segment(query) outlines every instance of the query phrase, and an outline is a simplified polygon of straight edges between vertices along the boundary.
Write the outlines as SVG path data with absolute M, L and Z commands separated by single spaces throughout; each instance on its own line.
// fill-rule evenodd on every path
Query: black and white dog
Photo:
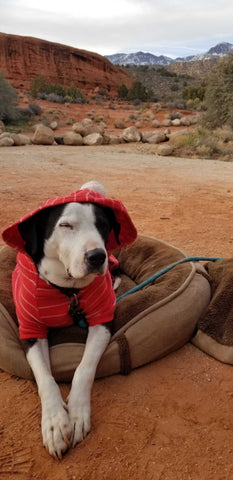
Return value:
M 80 289 L 90 284 L 97 275 L 106 273 L 108 259 L 105 245 L 111 227 L 109 219 L 102 208 L 89 204 L 72 203 L 55 207 L 53 212 L 49 216 L 45 231 L 45 238 L 37 239 L 38 244 L 34 251 L 35 245 L 30 245 L 33 251 L 32 257 L 36 262 L 39 274 L 42 279 L 60 287 Z M 30 341 L 24 341 L 27 359 L 33 371 L 37 384 L 42 406 L 42 430 L 43 442 L 50 454 L 60 459 L 66 450 L 84 439 L 91 427 L 90 414 L 90 394 L 98 363 L 110 340 L 110 332 L 108 326 L 100 324 L 89 328 L 84 354 L 81 362 L 75 372 L 67 404 L 63 402 L 59 388 L 51 373 L 48 344 L 47 339 L 38 339 Z M 100 189 L 100 193 L 104 193 L 103 187 L 96 184 L 85 184 L 82 188 Z
M 89 182 L 72 195 L 80 194 L 85 195 L 85 199 L 58 204 L 44 208 L 45 203 L 38 212 L 30 214 L 6 229 L 3 233 L 4 241 L 19 250 L 18 268 L 24 260 L 32 264 L 33 273 L 41 284 L 61 290 L 77 289 L 82 292 L 90 287 L 92 297 L 92 284 L 107 277 L 111 279 L 108 268 L 109 253 L 116 248 L 124 246 L 135 240 L 137 232 L 123 204 L 117 200 L 105 199 L 104 188 L 96 182 Z M 98 363 L 110 340 L 110 332 L 109 323 L 103 323 L 103 315 L 99 314 L 100 320 L 92 326 L 90 322 L 87 339 L 82 359 L 74 374 L 70 393 L 66 403 L 62 399 L 59 388 L 51 372 L 48 342 L 47 338 L 37 336 L 31 338 L 30 327 L 26 336 L 21 335 L 25 348 L 27 358 L 35 377 L 42 406 L 42 430 L 43 442 L 50 454 L 59 459 L 68 448 L 83 440 L 91 429 L 90 412 L 90 402 L 91 390 Z M 32 316 L 36 326 L 39 322 L 34 313 L 34 306 L 21 296 L 21 305 L 24 317 L 30 308 L 29 326 Z M 114 299 L 115 309 L 115 295 L 111 283 L 111 294 L 99 293 L 99 299 L 102 295 L 105 310 L 110 297 Z M 31 281 L 24 291 L 30 296 L 30 286 L 35 284 Z M 27 262 L 21 274 L 27 279 Z M 92 202 L 93 194 L 102 198 Z M 16 285 L 16 294 L 21 286 Z M 105 201 L 110 208 L 104 208 Z M 113 317 L 112 310 L 109 322 Z M 13 241 L 16 236 L 18 242 Z

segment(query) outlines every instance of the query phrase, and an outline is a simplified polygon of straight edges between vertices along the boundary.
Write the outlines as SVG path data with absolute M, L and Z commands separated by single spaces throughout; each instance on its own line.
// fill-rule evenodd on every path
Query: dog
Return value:
M 41 423 L 43 443 L 50 455 L 60 460 L 67 450 L 83 440 L 91 430 L 91 390 L 99 361 L 110 340 L 111 328 L 116 302 L 109 266 L 110 259 L 117 268 L 117 263 L 111 253 L 113 249 L 124 246 L 135 240 L 137 232 L 125 208 L 120 201 L 106 199 L 104 187 L 96 182 L 88 182 L 72 195 L 48 201 L 42 207 L 6 229 L 3 233 L 4 241 L 19 250 L 17 266 L 13 274 L 13 290 L 20 335 L 25 349 L 27 359 L 33 372 L 41 401 L 42 413 Z M 63 401 L 59 388 L 51 372 L 47 334 L 49 328 L 66 326 L 83 321 L 89 328 L 83 356 L 74 373 L 70 393 L 66 402 Z

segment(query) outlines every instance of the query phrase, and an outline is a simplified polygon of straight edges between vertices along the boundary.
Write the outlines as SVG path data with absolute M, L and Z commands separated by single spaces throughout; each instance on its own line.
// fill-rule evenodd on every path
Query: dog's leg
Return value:
M 70 441 L 73 431 L 71 422 L 70 422 L 66 404 L 63 402 L 59 388 L 54 379 L 51 372 L 48 344 L 47 339 L 37 339 L 33 345 L 29 346 L 26 353 L 27 359 L 33 371 L 38 388 L 38 392 L 41 400 L 42 410 L 42 430 L 43 444 L 48 450 L 50 454 L 57 458 L 62 459 L 62 453 L 65 452 L 70 445 Z
M 74 426 L 72 445 L 73 447 L 79 442 L 83 440 L 85 436 L 89 433 L 91 426 L 90 416 L 91 412 L 91 389 L 95 377 L 96 369 L 100 359 L 108 344 L 110 339 L 110 331 L 103 325 L 97 325 L 89 328 L 89 331 L 82 360 L 76 370 L 73 378 L 71 391 L 68 400 L 68 406 L 70 419 Z

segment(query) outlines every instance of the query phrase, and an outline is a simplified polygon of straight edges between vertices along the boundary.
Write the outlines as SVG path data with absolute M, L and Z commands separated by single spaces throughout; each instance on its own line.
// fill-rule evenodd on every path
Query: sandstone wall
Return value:
M 115 66 L 101 55 L 67 46 L 60 44 L 34 38 L 0 33 L 0 71 L 5 72 L 5 77 L 13 87 L 28 89 L 31 81 L 36 75 L 44 75 L 53 83 L 58 83 L 64 86 L 70 86 L 72 83 L 82 90 L 87 91 L 93 90 L 97 87 L 105 88 L 110 94 L 114 94 L 120 85 L 125 84 L 130 88 L 132 81 L 132 77 L 120 68 Z

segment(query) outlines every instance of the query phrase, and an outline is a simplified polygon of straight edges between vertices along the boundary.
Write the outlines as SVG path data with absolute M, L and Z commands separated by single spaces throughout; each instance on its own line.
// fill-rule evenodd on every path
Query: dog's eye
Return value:
M 59 226 L 59 227 L 66 228 L 72 230 L 73 230 L 73 226 L 70 224 L 66 222 L 62 222 L 64 223 L 60 223 Z

